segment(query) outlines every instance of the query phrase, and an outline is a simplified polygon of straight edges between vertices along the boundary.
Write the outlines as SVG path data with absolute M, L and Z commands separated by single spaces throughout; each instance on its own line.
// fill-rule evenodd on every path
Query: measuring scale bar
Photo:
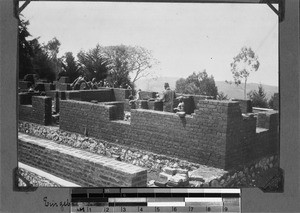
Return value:
M 74 190 L 71 197 L 72 206 L 71 208 L 71 212 L 128 212 L 140 212 L 155 213 L 174 212 L 178 213 L 195 212 L 241 212 L 240 203 L 240 189 L 230 189 L 227 191 L 223 189 L 217 189 L 173 188 L 147 188 L 144 190 L 140 188 L 110 188 L 108 189 L 91 189 L 93 190 L 88 189 Z

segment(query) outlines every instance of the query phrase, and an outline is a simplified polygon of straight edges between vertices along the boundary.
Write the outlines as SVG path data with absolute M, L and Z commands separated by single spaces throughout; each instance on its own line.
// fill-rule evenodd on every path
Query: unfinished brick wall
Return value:
M 60 128 L 63 130 L 76 132 L 82 134 L 86 133 L 90 136 L 154 152 L 184 159 L 193 162 L 226 169 L 231 168 L 269 153 L 270 147 L 276 147 L 276 142 L 269 139 L 269 135 L 276 139 L 278 121 L 274 120 L 270 123 L 274 128 L 266 129 L 264 133 L 256 133 L 256 118 L 252 117 L 248 118 L 242 118 L 239 102 L 208 100 L 199 101 L 198 108 L 193 115 L 180 118 L 177 114 L 143 109 L 131 110 L 131 123 L 115 119 L 114 113 L 122 109 L 115 106 L 107 106 L 100 104 L 86 103 L 78 101 L 61 101 L 61 109 Z
M 86 187 L 90 186 L 105 187 L 146 187 L 147 179 L 147 170 L 133 165 L 118 161 L 113 159 L 70 147 L 47 140 L 41 139 L 35 140 L 35 138 L 24 134 L 19 134 L 18 147 L 18 160 L 24 163 L 46 171 L 53 174 Z
M 39 92 L 22 92 L 18 94 L 18 100 L 19 104 L 26 105 L 32 105 L 32 96 L 39 96 Z
M 119 88 L 113 88 L 112 91 L 112 97 L 111 101 L 124 101 L 125 99 L 129 99 L 129 97 L 131 94 L 131 90 Z
M 147 100 L 152 98 L 156 98 L 156 92 L 141 91 L 140 90 L 139 95 L 141 100 Z
M 35 84 L 35 88 L 34 89 L 38 91 L 46 91 L 55 90 L 55 85 L 51 83 L 47 83 L 39 82 Z
M 99 102 L 108 102 L 116 100 L 111 89 L 101 89 L 99 90 L 79 90 L 81 100 L 84 101 L 88 101 L 88 102 L 93 100 L 97 100 Z
M 56 90 L 64 91 L 67 90 L 71 90 L 71 84 L 66 83 L 62 83 L 58 82 L 54 85 L 56 86 Z
M 110 114 L 114 112 L 114 108 L 103 108 L 106 107 L 98 104 L 86 103 L 75 101 L 61 101 L 61 107 L 60 128 L 64 130 L 77 132 L 83 134 L 87 132 L 89 136 L 92 136 L 119 143 L 158 153 L 181 158 L 194 162 L 221 167 L 225 166 L 224 156 L 225 150 L 226 137 L 225 133 L 216 135 L 216 131 L 207 131 L 214 125 L 225 125 L 223 129 L 226 129 L 226 123 L 219 122 L 219 118 L 215 115 L 216 121 L 210 117 L 206 117 L 199 111 L 193 119 L 193 117 L 179 118 L 176 114 L 156 111 L 144 110 L 140 109 L 131 111 L 131 123 L 120 121 L 111 121 Z
M 26 121 L 40 124 L 44 125 L 48 125 L 51 124 L 52 117 L 51 104 L 51 97 L 43 96 L 32 96 L 32 105 L 24 105 L 20 104 L 19 107 L 19 119 L 22 120 Z
M 27 89 L 33 84 L 29 81 L 25 81 L 19 80 L 19 84 L 18 84 L 20 89 Z
M 235 99 L 232 101 L 238 101 L 241 109 L 242 114 L 243 113 L 252 113 L 252 104 L 251 100 Z
M 272 112 L 260 113 L 260 115 L 256 117 L 252 114 L 243 116 L 239 116 L 238 108 L 239 107 L 235 106 L 236 110 L 228 114 L 228 120 L 232 124 L 228 126 L 227 143 L 226 160 L 228 168 L 234 167 L 240 164 L 244 165 L 252 162 L 263 157 L 274 154 L 278 154 L 279 148 L 279 133 L 278 128 L 279 124 L 278 119 L 278 113 L 274 111 Z

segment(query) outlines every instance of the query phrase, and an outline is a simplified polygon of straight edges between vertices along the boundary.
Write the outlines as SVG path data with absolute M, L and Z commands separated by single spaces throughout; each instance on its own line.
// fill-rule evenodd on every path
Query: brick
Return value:
M 75 182 L 83 186 L 87 186 L 86 183 L 93 185 L 91 186 L 106 187 L 112 186 L 129 187 L 134 187 L 137 185 L 144 187 L 146 186 L 147 178 L 147 170 L 139 167 L 102 156 L 99 159 L 99 155 L 93 154 L 82 150 L 78 151 L 77 149 L 54 143 L 54 142 L 26 135 L 20 133 L 18 142 L 19 146 L 18 152 L 20 153 L 19 158 L 20 161 L 44 170 L 48 172 L 59 176 L 63 176 L 67 179 Z M 29 151 L 23 147 L 35 148 L 36 152 Z M 70 165 L 70 158 L 72 158 L 72 162 Z

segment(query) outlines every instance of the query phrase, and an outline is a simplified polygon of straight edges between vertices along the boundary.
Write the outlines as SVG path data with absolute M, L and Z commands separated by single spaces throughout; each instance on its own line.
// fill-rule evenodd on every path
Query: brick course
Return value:
M 43 139 L 37 139 L 34 137 L 19 133 L 18 148 L 18 160 L 24 163 L 41 169 L 58 176 L 77 183 L 82 186 L 113 187 L 146 187 L 147 179 L 147 170 L 137 166 L 114 160 L 114 159 L 102 156 L 56 143 Z

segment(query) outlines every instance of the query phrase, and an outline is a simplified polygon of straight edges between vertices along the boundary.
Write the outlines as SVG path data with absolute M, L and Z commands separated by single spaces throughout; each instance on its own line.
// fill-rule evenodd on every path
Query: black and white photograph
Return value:
M 2 0 L 0 4 L 0 164 L 1 169 L 0 212 L 299 212 L 299 143 L 300 117 L 299 54 L 300 2 L 296 0 L 253 0 L 135 1 L 19 0 Z
M 124 2 L 88 2 L 32 1 L 19 13 L 18 40 L 19 49 L 18 86 L 18 160 L 17 187 L 211 187 L 239 188 L 257 187 L 272 191 L 282 190 L 279 162 L 280 156 L 279 123 L 279 19 L 274 10 L 278 9 L 278 4 L 243 4 Z

